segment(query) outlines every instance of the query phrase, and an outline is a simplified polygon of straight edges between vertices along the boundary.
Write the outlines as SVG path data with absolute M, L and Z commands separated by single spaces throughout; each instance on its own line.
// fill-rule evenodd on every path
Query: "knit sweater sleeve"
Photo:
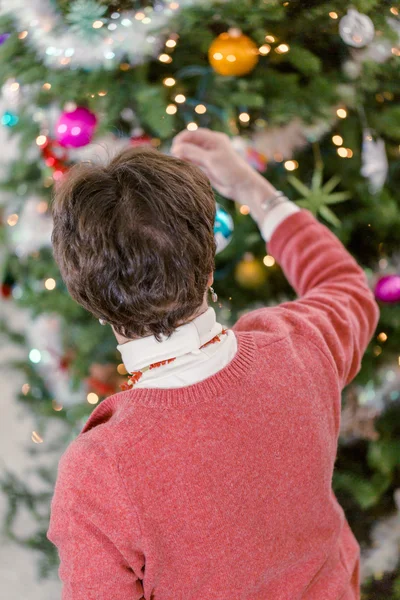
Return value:
M 143 576 L 144 557 L 139 548 L 140 527 L 119 476 L 118 467 L 102 449 L 98 448 L 83 435 L 70 444 L 59 463 L 56 485 L 51 505 L 51 514 L 47 537 L 58 549 L 60 562 L 58 574 L 62 584 L 62 600 L 138 600 L 143 597 L 143 589 L 141 580 Z
M 270 330 L 275 320 L 276 331 L 284 337 L 292 333 L 304 336 L 321 350 L 329 359 L 342 389 L 356 376 L 360 369 L 362 357 L 375 331 L 379 318 L 379 308 L 370 289 L 364 272 L 340 241 L 326 226 L 317 221 L 310 211 L 302 209 L 288 217 L 278 225 L 267 245 L 267 250 L 281 266 L 287 279 L 299 298 L 293 301 L 284 302 L 275 307 L 261 308 L 243 315 L 234 326 L 235 331 Z

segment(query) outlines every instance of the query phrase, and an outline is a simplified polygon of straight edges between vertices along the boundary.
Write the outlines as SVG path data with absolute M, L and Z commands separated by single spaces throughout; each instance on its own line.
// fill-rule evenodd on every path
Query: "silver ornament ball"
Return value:
M 374 25 L 371 19 L 366 15 L 360 13 L 354 9 L 349 9 L 347 14 L 340 20 L 339 27 L 339 33 L 343 41 L 350 46 L 357 48 L 361 48 L 369 44 L 374 39 L 375 31 Z

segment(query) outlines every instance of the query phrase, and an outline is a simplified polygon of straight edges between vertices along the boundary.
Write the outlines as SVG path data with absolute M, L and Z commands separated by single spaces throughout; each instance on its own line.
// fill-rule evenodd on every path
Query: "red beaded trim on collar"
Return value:
M 172 358 L 153 363 L 148 366 L 140 370 L 135 371 L 131 373 L 127 381 L 123 383 L 120 387 L 122 391 L 126 391 L 131 389 L 141 378 L 144 372 L 159 367 L 163 365 L 168 364 L 176 360 L 176 356 Z M 220 336 L 226 334 L 228 329 L 224 328 L 226 329 L 222 329 L 221 333 L 216 335 L 210 340 L 201 346 L 200 345 L 200 349 L 207 347 L 209 345 L 220 341 Z

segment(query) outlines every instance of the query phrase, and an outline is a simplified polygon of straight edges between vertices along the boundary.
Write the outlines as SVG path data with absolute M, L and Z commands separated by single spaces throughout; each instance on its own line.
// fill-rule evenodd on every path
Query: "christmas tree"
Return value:
M 50 203 L 52 190 L 71 165 L 81 160 L 99 160 L 128 145 L 150 144 L 167 153 L 173 136 L 184 128 L 207 127 L 229 133 L 239 153 L 302 207 L 308 208 L 336 234 L 364 269 L 381 308 L 381 319 L 357 377 L 343 392 L 342 430 L 334 479 L 334 490 L 362 547 L 365 598 L 400 598 L 397 550 L 400 538 L 395 491 L 400 487 L 400 252 L 400 202 L 398 191 L 400 180 L 400 9 L 387 0 L 290 0 L 193 1 L 75 0 L 16 0 L 0 8 L 1 137 L 4 150 L 0 169 L 4 258 L 1 271 L 3 300 L 30 310 L 31 321 L 25 332 L 13 331 L 2 321 L 2 333 L 26 348 L 26 359 L 12 364 L 24 372 L 26 380 L 17 399 L 38 421 L 31 442 L 36 455 L 62 452 L 83 426 L 94 406 L 118 390 L 127 377 L 111 333 L 69 298 L 52 257 Z M 246 206 L 235 205 L 218 196 L 220 208 L 216 231 L 219 246 L 214 283 L 220 300 L 217 317 L 227 326 L 248 310 L 296 298 L 273 256 L 269 255 Z M 37 467 L 45 489 L 38 495 L 8 469 L 2 476 L 2 490 L 10 498 L 4 527 L 10 538 L 37 551 L 41 575 L 54 574 L 58 561 L 55 550 L 45 537 L 57 463 L 50 467 Z M 37 532 L 23 539 L 12 528 L 20 509 L 28 508 L 37 520 Z

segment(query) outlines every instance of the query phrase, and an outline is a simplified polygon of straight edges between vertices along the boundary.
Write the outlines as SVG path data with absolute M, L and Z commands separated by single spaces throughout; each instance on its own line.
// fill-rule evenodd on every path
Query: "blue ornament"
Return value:
M 234 227 L 233 220 L 231 216 L 222 206 L 217 203 L 216 208 L 216 214 L 214 228 L 214 234 L 217 247 L 216 252 L 217 254 L 224 250 L 232 239 L 233 231 Z
M 20 118 L 16 115 L 8 111 L 6 111 L 3 115 L 1 119 L 1 124 L 6 126 L 11 127 L 15 126 L 18 122 Z

